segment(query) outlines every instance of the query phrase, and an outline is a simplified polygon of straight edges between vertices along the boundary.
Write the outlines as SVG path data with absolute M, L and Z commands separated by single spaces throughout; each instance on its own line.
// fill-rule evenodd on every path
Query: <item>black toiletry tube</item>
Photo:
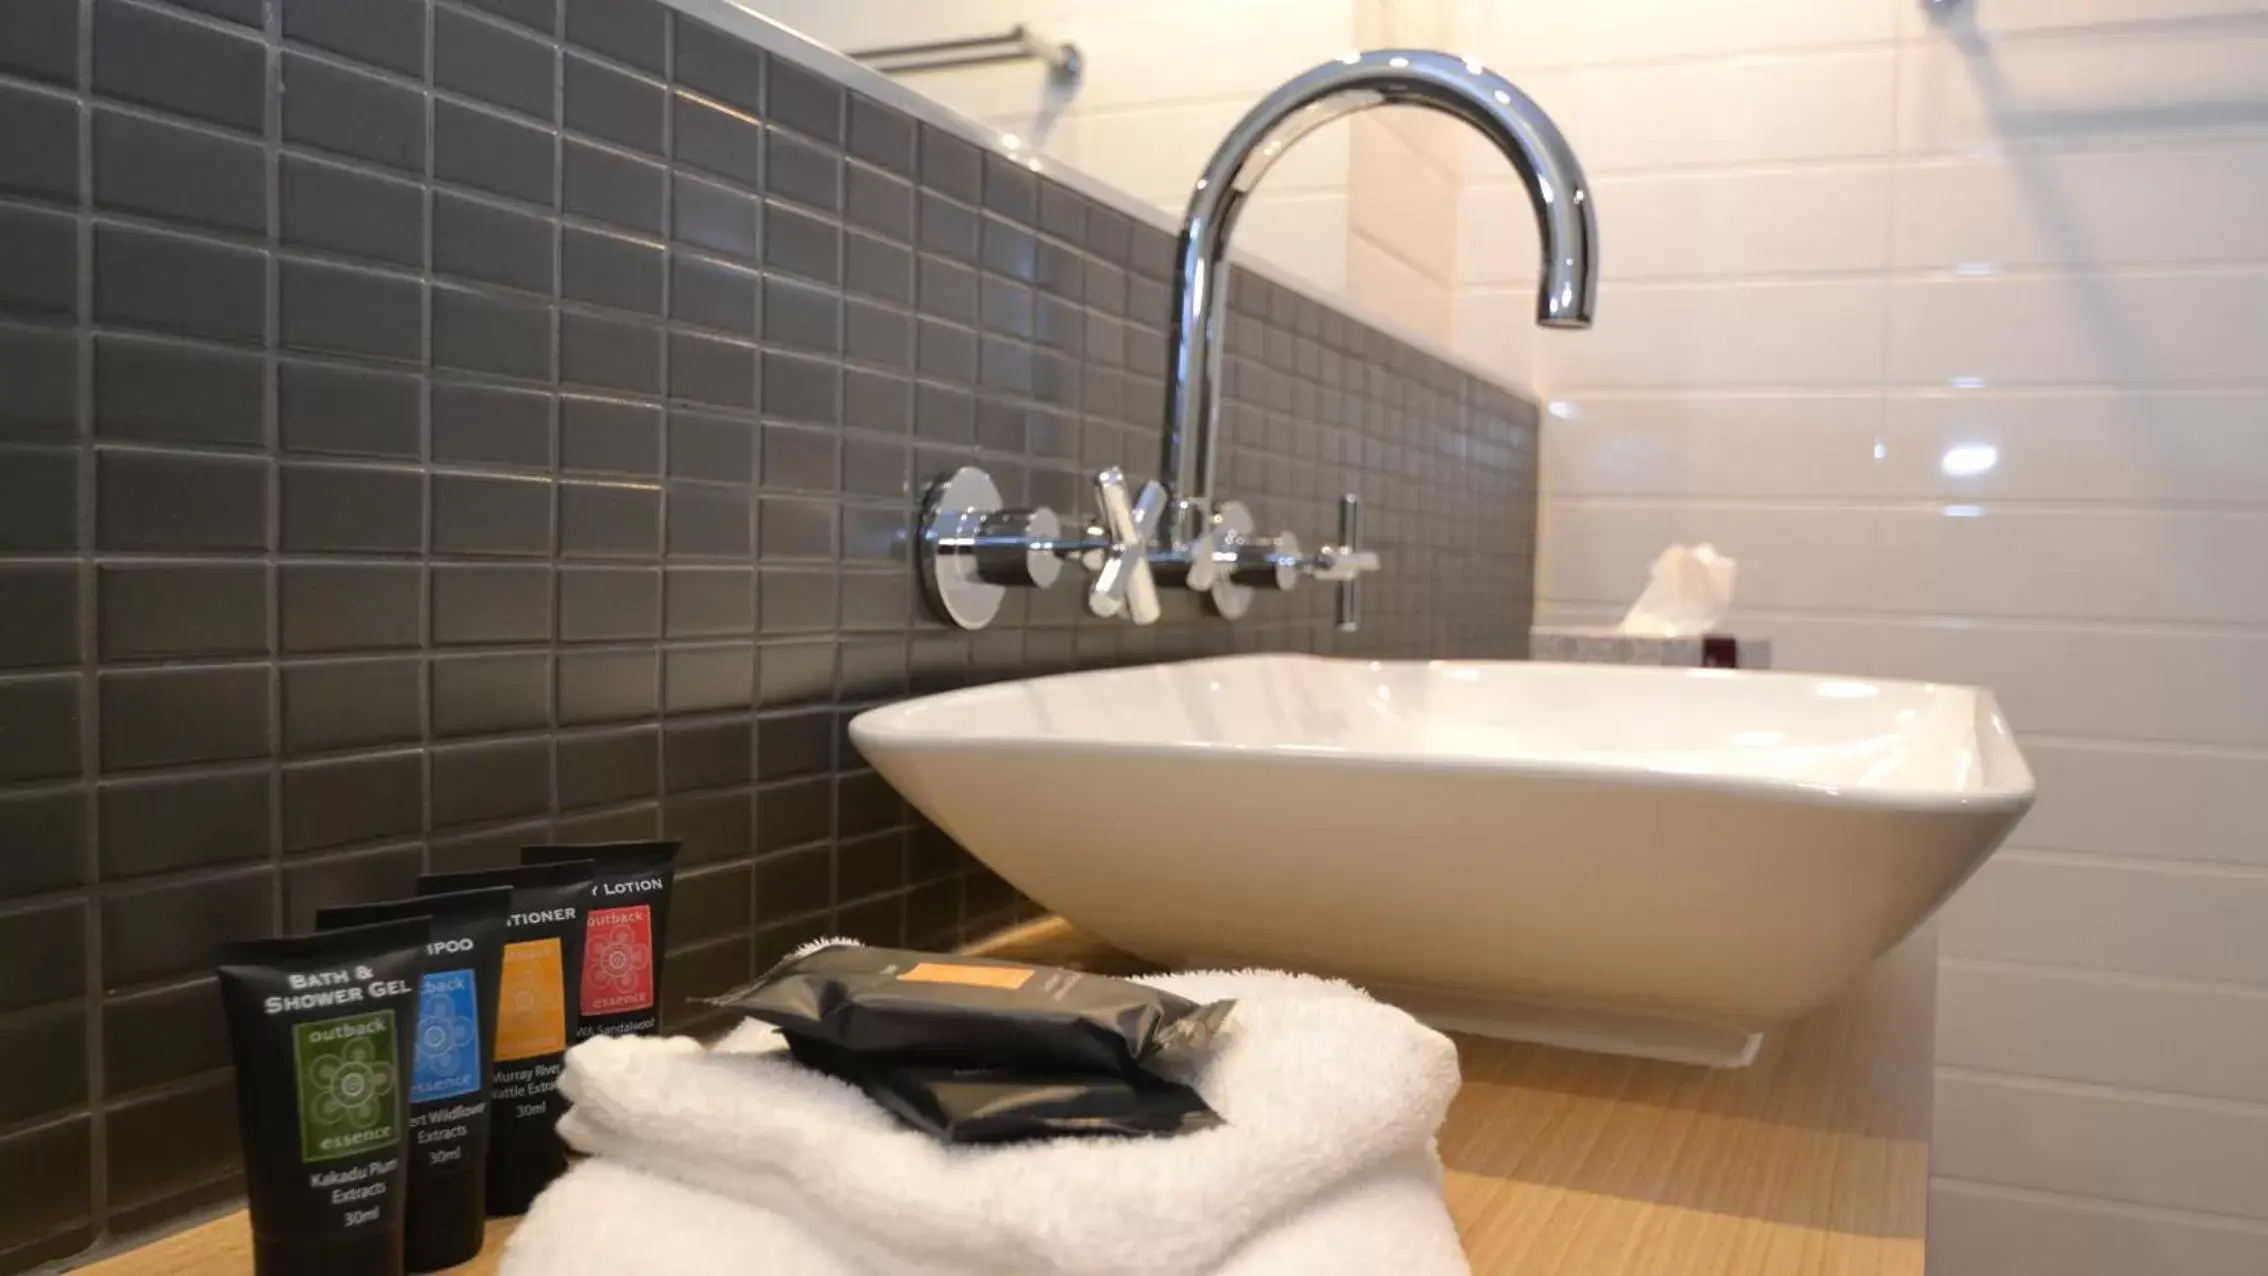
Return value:
M 318 932 L 421 916 L 431 921 L 414 1030 L 407 1124 L 411 1142 L 406 1201 L 404 1260 L 408 1272 L 434 1272 L 466 1262 L 479 1254 L 485 1239 L 485 1167 L 489 1137 L 489 1083 L 504 932 L 512 895 L 510 887 L 320 909 L 314 918 Z
M 525 847 L 520 854 L 523 865 L 591 860 L 594 873 L 588 912 L 576 1041 L 599 1035 L 648 1035 L 658 1032 L 665 935 L 679 841 L 662 840 Z
M 216 967 L 231 1035 L 256 1276 L 395 1276 L 403 1271 L 404 1190 L 407 1164 L 406 1095 L 419 981 L 430 927 L 425 919 L 410 919 L 313 935 L 225 945 Z
M 566 1105 L 555 1086 L 576 1027 L 577 999 L 568 972 L 580 971 L 584 935 L 583 914 L 592 879 L 592 864 L 587 860 L 559 864 L 421 875 L 416 886 L 421 895 L 508 886 L 512 889 L 501 968 L 491 1069 L 491 1117 L 485 1207 L 490 1218 L 523 1214 L 538 1193 L 565 1170 L 565 1150 L 554 1128 Z

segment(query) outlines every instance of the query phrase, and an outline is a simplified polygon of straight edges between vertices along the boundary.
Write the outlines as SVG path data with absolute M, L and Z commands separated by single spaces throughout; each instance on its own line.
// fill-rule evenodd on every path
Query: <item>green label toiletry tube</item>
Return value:
M 485 1208 L 490 1218 L 523 1214 L 538 1193 L 565 1170 L 565 1150 L 554 1129 L 566 1103 L 555 1088 L 576 1026 L 577 1000 L 568 972 L 581 969 L 585 908 L 593 877 L 589 860 L 555 864 L 422 875 L 417 883 L 421 895 L 509 886 L 512 892 L 492 1012 L 493 1043 L 490 1061 L 490 1125 Z
M 672 840 L 527 847 L 520 853 L 524 865 L 590 860 L 594 868 L 580 981 L 578 1042 L 597 1035 L 646 1035 L 658 1032 L 666 925 L 679 842 Z
M 408 1081 L 410 1161 L 407 1183 L 404 1253 L 407 1271 L 429 1273 L 467 1262 L 479 1254 L 485 1239 L 485 1174 L 490 1128 L 489 1084 L 504 936 L 513 890 L 499 887 L 319 910 L 314 921 L 319 931 L 418 917 L 430 921 L 426 967 L 421 975 Z
M 403 1272 L 408 1088 L 418 991 L 431 924 L 414 918 L 311 935 L 225 945 L 217 969 L 232 1041 L 257 1276 L 391 1276 Z

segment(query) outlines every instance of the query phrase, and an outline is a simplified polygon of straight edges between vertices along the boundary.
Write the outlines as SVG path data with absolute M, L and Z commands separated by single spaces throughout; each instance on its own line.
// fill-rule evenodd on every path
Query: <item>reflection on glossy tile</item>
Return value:
M 2146 266 L 2257 260 L 2268 256 L 2268 149 L 2256 142 L 2180 146 L 2156 151 L 2045 153 L 1935 160 L 1902 165 L 1896 185 L 1895 244 L 1898 265 L 1917 270 L 2048 265 Z
M 1665 545 L 1708 541 L 1740 562 L 1739 601 L 1748 606 L 1871 608 L 1876 597 L 1879 557 L 1874 538 L 1877 519 L 1871 511 L 1844 505 L 1791 508 L 1622 503 L 1571 498 L 1547 501 L 1542 518 L 1543 555 L 1539 564 L 1538 594 L 1557 600 L 1627 604 L 1645 587 L 1649 566 Z
M 570 53 L 561 58 L 563 122 L 571 129 L 655 155 L 662 153 L 668 98 L 660 85 L 619 71 L 600 62 Z M 691 132 L 681 113 L 679 129 Z
M 2061 511 L 1949 506 L 1887 513 L 1881 519 L 1879 604 L 1886 609 L 1944 614 L 2077 619 L 2153 623 L 2190 622 L 2258 624 L 2268 620 L 2268 594 L 2242 566 L 2268 527 L 2268 515 L 2253 513 L 2130 511 Z M 1947 517 L 1972 508 L 1975 516 Z
M 444 6 L 433 13 L 434 81 L 440 86 L 527 114 L 549 118 L 553 110 L 554 58 L 542 42 L 506 24 L 486 21 Z
M 1520 84 L 1562 127 L 1592 175 L 1700 164 L 1733 164 L 1882 155 L 1891 149 L 1894 124 L 1892 88 L 1896 58 L 1889 48 L 1879 47 L 1823 52 L 1807 56 L 1710 59 L 1660 66 L 1617 66 L 1546 72 L 1523 76 Z M 1467 143 L 1472 169 L 1485 172 L 1502 163 L 1475 133 Z
M 1881 336 L 1889 290 L 1872 281 L 1733 285 L 1667 285 L 1623 288 L 1612 315 L 1602 311 L 1595 328 L 1584 333 L 1538 332 L 1531 339 L 1556 391 L 1763 386 L 1836 387 L 1877 382 L 1884 366 Z M 1531 290 L 1523 290 L 1497 322 L 1514 322 L 1520 306 L 1532 305 Z
M 1479 18 L 1476 51 L 1491 64 L 1517 69 L 1736 54 L 1755 55 L 1884 40 L 1894 32 L 1894 8 L 1859 0 L 1823 0 L 1791 10 L 1771 0 L 1720 0 L 1707 6 L 1643 3 L 1617 3 L 1571 6 L 1530 14 L 1524 11 L 1484 10 Z
M 94 6 L 94 85 L 103 93 L 244 130 L 257 132 L 263 114 L 265 54 L 256 37 L 195 23 L 157 9 L 110 0 Z
M 1923 386 L 1983 387 L 2115 383 L 2158 385 L 2251 378 L 2259 371 L 2254 353 L 2268 337 L 2268 272 L 2249 269 L 2190 274 L 2136 273 L 2092 277 L 2076 297 L 2072 281 L 2054 277 L 1934 278 L 1899 281 L 1890 290 L 1889 373 L 1898 382 Z
M 1606 279 L 1666 279 L 1870 270 L 1883 268 L 1892 169 L 1885 163 L 1759 172 L 1687 172 L 1601 178 L 1597 184 L 1601 242 L 1615 247 L 1601 258 Z M 1459 208 L 1458 272 L 1463 284 L 1496 283 L 1531 288 L 1539 252 L 1524 188 L 1493 177 L 1466 190 Z M 1932 207 L 1961 207 L 1960 201 L 1938 201 Z
M 573 138 L 562 140 L 563 206 L 567 211 L 632 229 L 658 234 L 662 232 L 667 170 L 660 165 Z
M 505 116 L 443 100 L 434 103 L 432 157 L 434 176 L 532 203 L 548 204 L 554 179 L 554 144 L 545 131 Z
M 1545 470 L 1555 492 L 1571 496 L 1796 497 L 1865 498 L 1882 492 L 1893 465 L 1874 448 L 1883 437 L 1883 400 L 1864 394 L 1727 394 L 1656 396 L 1577 395 L 1553 401 L 1542 431 Z
M 2176 21 L 2156 30 L 2146 23 L 2053 39 L 2016 39 L 1965 48 L 1953 41 L 1935 40 L 1913 47 L 1901 61 L 1898 91 L 1898 145 L 1905 154 L 1935 154 L 2001 147 L 2024 149 L 2062 144 L 2155 146 L 2222 133 L 2243 125 L 2256 102 L 2260 69 L 2268 63 L 2268 35 L 2252 24 L 2231 28 Z
M 396 83 L 286 49 L 279 64 L 283 90 L 282 127 L 285 140 L 385 165 L 414 175 L 423 169 L 427 107 L 421 95 Z

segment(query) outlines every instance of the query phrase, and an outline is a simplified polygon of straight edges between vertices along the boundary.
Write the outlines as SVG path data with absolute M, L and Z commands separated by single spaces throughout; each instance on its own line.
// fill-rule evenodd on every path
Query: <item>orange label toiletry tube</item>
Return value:
M 563 1052 L 568 1046 L 561 941 L 557 937 L 507 943 L 504 951 L 496 1023 L 496 1062 L 503 1063 Z

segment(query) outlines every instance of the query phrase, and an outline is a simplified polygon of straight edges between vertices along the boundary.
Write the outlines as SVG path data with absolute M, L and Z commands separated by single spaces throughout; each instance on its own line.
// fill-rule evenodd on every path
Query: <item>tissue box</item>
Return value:
M 1771 665 L 1771 640 L 1720 633 L 1672 638 L 1625 635 L 1612 628 L 1550 626 L 1531 629 L 1530 659 L 1539 661 L 1697 668 L 1769 669 Z

